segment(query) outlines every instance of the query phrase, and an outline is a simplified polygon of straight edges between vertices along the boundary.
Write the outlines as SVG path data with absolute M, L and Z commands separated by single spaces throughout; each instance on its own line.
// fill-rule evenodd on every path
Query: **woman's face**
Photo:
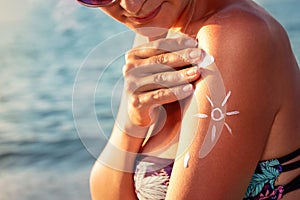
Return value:
M 116 3 L 110 6 L 101 8 L 104 12 L 137 32 L 144 35 L 148 35 L 148 31 L 144 32 L 141 28 L 154 27 L 164 28 L 168 29 L 175 25 L 178 21 L 181 15 L 187 6 L 189 2 L 191 2 L 194 0 L 121 0 Z

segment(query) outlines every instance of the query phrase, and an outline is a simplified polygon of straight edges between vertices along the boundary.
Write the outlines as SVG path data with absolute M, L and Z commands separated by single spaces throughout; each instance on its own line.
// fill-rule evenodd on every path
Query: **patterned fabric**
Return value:
M 168 159 L 163 159 L 155 157 L 142 157 L 137 159 L 137 163 L 134 177 L 135 187 L 135 191 L 139 200 L 161 200 L 165 199 L 173 166 L 174 160 Z
M 274 200 L 278 200 L 282 198 L 284 190 L 283 186 L 274 186 L 276 180 L 282 171 L 282 167 L 278 160 L 276 159 L 273 160 L 261 162 L 259 163 L 251 180 L 244 198 L 244 200 L 261 200 L 265 199 Z
M 300 147 L 298 150 L 280 158 L 266 161 L 259 162 L 248 187 L 243 200 L 277 200 L 282 199 L 283 195 L 294 190 L 300 189 L 300 175 L 286 185 L 282 186 L 281 185 L 275 186 L 275 181 L 281 173 L 300 168 L 300 162 L 299 160 L 293 163 L 286 164 L 282 164 L 295 158 L 300 155 Z M 136 167 L 134 177 L 135 187 L 135 191 L 139 200 L 161 200 L 165 199 L 171 175 L 174 161 L 173 159 L 167 159 L 149 156 L 139 156 L 136 161 Z

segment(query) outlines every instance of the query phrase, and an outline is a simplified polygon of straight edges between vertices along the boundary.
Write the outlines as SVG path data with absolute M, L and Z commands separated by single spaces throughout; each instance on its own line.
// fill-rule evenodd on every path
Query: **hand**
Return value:
M 156 121 L 159 111 L 159 106 L 177 101 L 189 97 L 193 92 L 193 86 L 191 82 L 196 81 L 200 76 L 199 68 L 191 65 L 201 62 L 202 56 L 202 50 L 196 47 L 198 42 L 190 38 L 177 38 L 175 39 L 162 39 L 151 42 L 133 49 L 129 51 L 126 57 L 126 63 L 123 69 L 123 72 L 125 85 L 123 93 L 123 105 L 120 106 L 120 113 L 128 114 L 129 120 L 122 119 L 122 121 L 130 121 L 133 125 L 143 127 L 148 127 Z

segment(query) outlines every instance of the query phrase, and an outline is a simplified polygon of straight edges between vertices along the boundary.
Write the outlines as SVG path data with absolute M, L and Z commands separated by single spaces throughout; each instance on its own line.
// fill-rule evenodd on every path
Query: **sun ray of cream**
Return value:
M 229 125 L 225 122 L 224 124 L 226 127 L 230 134 L 232 134 L 232 130 Z
M 207 118 L 209 116 L 207 115 L 202 113 L 199 113 L 194 115 L 196 117 L 203 118 Z
M 225 118 L 225 116 L 231 116 L 236 115 L 240 113 L 239 111 L 231 111 L 223 113 L 220 107 L 215 107 L 213 102 L 210 98 L 210 97 L 206 95 L 206 97 L 208 101 L 212 107 L 213 108 L 210 115 L 213 122 L 217 123 Z M 213 124 L 211 128 L 211 134 L 210 138 L 213 145 L 215 144 L 215 140 L 220 137 L 217 137 L 217 128 L 215 124 Z M 222 102 L 221 106 L 224 107 L 229 99 L 231 95 L 231 91 L 229 91 Z M 203 119 L 209 117 L 209 115 L 202 113 L 198 113 L 193 116 L 198 117 Z M 228 123 L 225 122 L 225 119 L 224 122 L 223 122 L 229 133 L 232 134 L 232 130 Z M 219 113 L 219 117 L 215 117 L 215 113 Z
M 224 106 L 227 102 L 230 96 L 231 96 L 231 92 L 230 90 L 224 99 L 221 105 Z
M 188 153 L 187 153 L 184 158 L 184 168 L 187 168 L 188 167 L 188 163 L 190 158 L 190 154 Z
M 208 100 L 212 107 L 214 107 L 214 105 L 211 99 L 206 95 L 207 100 Z
M 212 142 L 215 140 L 216 136 L 216 127 L 217 126 L 213 125 L 212 130 L 212 134 L 211 138 Z
M 230 111 L 232 112 L 227 112 L 226 115 L 229 116 L 236 115 L 240 113 L 239 111 Z

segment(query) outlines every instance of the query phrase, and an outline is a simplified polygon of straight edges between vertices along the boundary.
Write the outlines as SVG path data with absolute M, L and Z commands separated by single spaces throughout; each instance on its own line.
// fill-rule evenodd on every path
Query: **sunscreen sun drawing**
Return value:
M 219 122 L 224 119 L 224 124 L 230 134 L 232 134 L 232 130 L 229 125 L 225 122 L 225 117 L 239 114 L 239 111 L 232 111 L 223 113 L 220 107 L 216 107 L 210 97 L 206 95 L 206 97 L 213 109 L 212 110 L 210 115 L 213 122 L 216 122 L 212 125 L 211 132 L 211 141 L 212 143 L 216 142 L 216 137 L 217 127 L 215 123 Z M 231 91 L 229 91 L 221 104 L 221 105 L 223 108 L 226 104 L 228 100 L 231 95 Z M 207 114 L 199 113 L 194 115 L 195 117 L 204 118 L 208 118 L 208 116 Z

